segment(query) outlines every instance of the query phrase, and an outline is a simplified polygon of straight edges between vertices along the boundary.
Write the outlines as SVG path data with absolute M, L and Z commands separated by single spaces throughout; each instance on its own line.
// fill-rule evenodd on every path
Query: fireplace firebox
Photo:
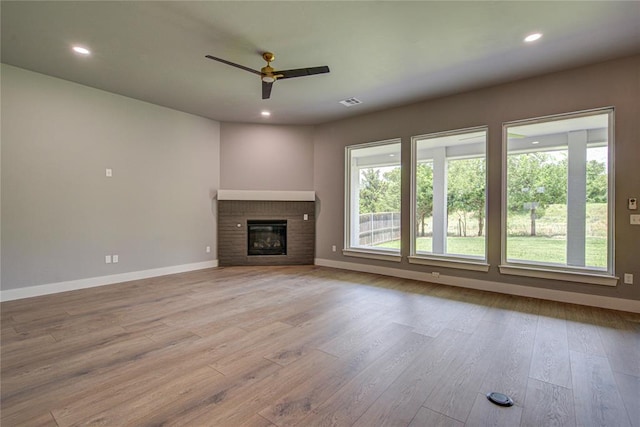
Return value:
M 287 255 L 286 243 L 287 237 L 287 220 L 247 220 L 248 241 L 247 242 L 247 253 L 249 256 L 264 255 Z

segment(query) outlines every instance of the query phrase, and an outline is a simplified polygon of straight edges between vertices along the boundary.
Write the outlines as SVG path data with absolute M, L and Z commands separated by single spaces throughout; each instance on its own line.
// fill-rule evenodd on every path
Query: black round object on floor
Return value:
M 506 407 L 513 406 L 514 403 L 512 399 L 508 396 L 504 394 L 496 392 L 491 392 L 486 395 L 488 399 L 488 400 L 497 405 Z

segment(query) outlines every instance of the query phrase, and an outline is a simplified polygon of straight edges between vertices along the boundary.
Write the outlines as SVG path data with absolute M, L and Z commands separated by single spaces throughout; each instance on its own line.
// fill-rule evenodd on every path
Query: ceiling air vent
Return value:
M 343 106 L 349 107 L 355 105 L 361 104 L 363 102 L 355 98 L 350 98 L 340 101 L 340 104 L 345 105 Z

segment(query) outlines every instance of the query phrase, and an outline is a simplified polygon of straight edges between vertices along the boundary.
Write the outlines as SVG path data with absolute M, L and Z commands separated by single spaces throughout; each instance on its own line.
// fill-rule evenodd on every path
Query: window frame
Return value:
M 352 226 L 351 222 L 352 214 L 352 197 L 351 184 L 352 180 L 351 161 L 351 152 L 355 150 L 366 148 L 377 147 L 386 145 L 399 144 L 402 152 L 402 142 L 401 138 L 393 138 L 389 139 L 345 146 L 345 155 L 344 204 L 344 244 L 342 252 L 344 256 L 348 256 L 396 262 L 401 262 L 402 240 L 399 250 L 393 249 L 351 246 L 351 236 Z M 400 153 L 399 166 L 402 170 L 402 157 Z M 402 219 L 400 222 L 400 235 L 402 235 Z M 401 198 L 400 204 L 402 207 L 402 190 L 399 198 Z
M 489 271 L 488 256 L 488 169 L 489 159 L 488 154 L 489 130 L 487 125 L 478 126 L 412 136 L 411 141 L 410 220 L 410 254 L 408 258 L 408 263 L 415 264 L 433 266 L 485 272 Z M 484 258 L 475 257 L 456 254 L 417 253 L 417 237 L 415 232 L 417 223 L 417 172 L 419 160 L 417 147 L 420 140 L 465 134 L 484 131 L 485 135 L 484 155 L 485 163 L 485 202 L 484 211 L 485 219 L 484 248 Z
M 501 274 L 513 275 L 608 286 L 616 286 L 619 278 L 615 276 L 615 258 L 614 254 L 615 246 L 615 188 L 614 184 L 615 176 L 614 152 L 615 140 L 615 108 L 611 106 L 587 110 L 557 114 L 513 121 L 503 122 L 502 127 L 502 165 L 501 208 L 501 261 L 499 268 Z M 530 261 L 508 261 L 507 256 L 507 231 L 508 201 L 507 192 L 508 188 L 507 163 L 509 154 L 508 149 L 508 129 L 514 126 L 531 125 L 569 119 L 599 115 L 608 114 L 607 145 L 607 243 L 607 267 L 606 271 L 594 268 L 563 265 L 556 265 Z

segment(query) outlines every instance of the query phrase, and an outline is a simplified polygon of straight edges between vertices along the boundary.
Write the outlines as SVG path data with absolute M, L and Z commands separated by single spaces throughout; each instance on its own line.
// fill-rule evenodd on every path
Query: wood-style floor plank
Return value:
M 125 402 L 129 397 L 127 393 L 144 394 L 173 378 L 181 376 L 182 372 L 205 366 L 211 359 L 210 352 L 229 341 L 233 341 L 247 333 L 238 329 L 231 329 L 212 336 L 194 341 L 190 340 L 178 345 L 170 346 L 153 353 L 149 353 L 136 360 L 121 364 L 110 369 L 96 372 L 84 379 L 60 389 L 60 395 L 69 396 L 68 401 L 53 411 L 56 418 L 62 425 L 69 425 L 112 407 L 117 408 L 121 402 Z M 101 385 L 96 389 L 95 384 Z M 90 389 L 90 393 L 83 392 Z
M 447 330 L 432 340 L 416 357 L 417 363 L 410 369 L 406 369 L 396 380 L 369 408 L 357 421 L 354 425 L 362 427 L 392 425 L 408 425 L 414 418 L 427 398 L 436 387 L 444 381 L 450 362 L 455 355 L 457 343 L 468 339 L 468 335 L 458 331 Z
M 488 370 L 498 357 L 496 350 L 496 343 L 500 341 L 505 330 L 489 322 L 481 322 L 477 331 L 466 340 L 458 345 L 458 351 L 452 359 L 451 363 L 446 367 L 446 374 L 443 378 L 439 387 L 433 390 L 426 399 L 424 406 L 448 417 L 461 421 L 466 421 Z
M 241 425 L 245 419 L 253 417 L 253 415 L 296 387 L 300 386 L 307 380 L 310 373 L 325 371 L 329 369 L 337 362 L 337 358 L 321 351 L 316 350 L 284 368 L 278 370 L 253 385 L 254 390 L 261 391 L 247 395 L 225 396 L 216 409 L 215 412 L 211 411 L 201 415 L 199 419 L 192 420 L 195 425 L 199 422 L 212 425 Z M 172 424 L 180 425 L 180 419 L 174 417 Z
M 640 427 L 640 315 L 355 272 L 312 266 L 282 266 L 274 267 L 228 267 L 191 272 L 0 303 L 0 425 L 4 426 L 142 426 L 146 425 L 245 426 L 271 427 L 323 425 L 366 426 L 566 426 L 607 425 Z M 512 408 L 499 408 L 484 397 L 489 390 L 507 393 L 516 401 Z
M 640 350 L 640 335 L 638 326 L 621 321 L 614 325 L 610 324 L 609 327 L 602 327 L 598 329 L 608 359 L 614 371 L 631 375 L 636 377 L 640 377 L 640 357 L 638 357 Z
M 422 407 L 409 425 L 409 427 L 423 427 L 427 426 L 432 427 L 463 427 L 464 423 L 447 417 L 443 415 L 433 411 L 427 408 Z
M 393 347 L 377 360 L 341 388 L 303 420 L 301 424 L 309 426 L 321 426 L 325 425 L 342 426 L 352 426 L 356 421 L 401 374 L 413 364 L 421 353 L 429 344 L 431 340 L 423 335 L 414 333 L 407 336 L 406 340 Z
M 582 426 L 592 425 L 599 426 L 607 426 L 626 427 L 630 426 L 629 417 L 620 394 L 607 358 L 571 351 L 571 358 L 573 386 L 577 425 Z
M 410 338 L 414 335 L 408 328 L 401 325 L 391 324 L 369 336 L 361 346 L 355 347 L 339 358 L 337 363 L 329 369 L 315 374 L 302 384 L 280 397 L 274 402 L 259 412 L 265 418 L 280 426 L 287 425 L 297 425 L 317 408 L 362 371 L 385 355 L 390 350 L 397 349 L 402 342 L 412 342 Z
M 569 357 L 569 349 L 566 322 L 563 318 L 540 316 L 538 320 L 530 370 L 530 377 L 545 382 L 547 382 L 571 389 L 571 369 Z
M 590 323 L 593 319 L 592 312 L 589 307 L 585 307 L 576 305 L 569 305 L 566 307 L 567 321 L 567 328 L 569 349 L 571 350 L 599 356 L 607 356 L 597 326 Z
M 529 381 L 529 373 L 537 327 L 537 321 L 528 317 L 524 317 L 504 326 L 505 333 L 495 347 L 494 359 L 489 364 L 483 383 L 479 391 L 485 394 L 491 392 L 496 391 L 510 396 L 518 406 L 523 404 L 526 393 L 527 385 Z
M 640 427 L 640 405 L 638 399 L 640 396 L 640 377 L 636 377 L 621 373 L 614 372 L 614 374 L 618 388 L 623 400 L 629 416 L 632 427 Z
M 480 426 L 480 425 L 496 427 L 508 427 L 520 425 L 522 414 L 522 407 L 517 404 L 511 407 L 503 407 L 492 404 L 483 393 L 477 393 L 473 406 L 465 424 L 472 426 Z
M 522 419 L 520 425 L 524 427 L 554 426 L 559 427 L 575 427 L 576 424 L 572 390 L 560 386 L 531 379 L 528 384 Z

